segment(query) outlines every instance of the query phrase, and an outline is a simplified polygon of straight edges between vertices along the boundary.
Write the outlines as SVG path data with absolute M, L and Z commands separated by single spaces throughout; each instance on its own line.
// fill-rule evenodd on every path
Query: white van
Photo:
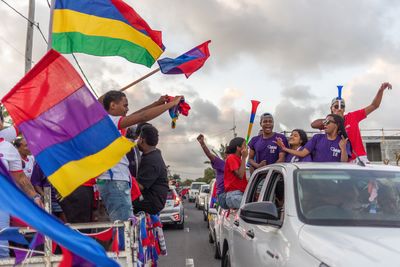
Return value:
M 188 195 L 189 202 L 194 202 L 196 198 L 196 197 L 199 193 L 199 192 L 201 185 L 205 185 L 207 183 L 203 182 L 193 182 L 189 191 L 189 197 Z

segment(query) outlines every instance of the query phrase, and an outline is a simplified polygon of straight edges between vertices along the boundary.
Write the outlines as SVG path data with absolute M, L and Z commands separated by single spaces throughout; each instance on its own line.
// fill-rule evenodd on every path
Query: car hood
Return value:
M 400 261 L 400 237 L 398 228 L 383 228 L 361 227 L 339 227 L 317 226 L 305 225 L 300 231 L 299 236 L 299 240 L 302 247 L 309 253 L 326 264 L 331 267 L 342 266 L 361 266 L 365 267 L 370 266 L 397 266 Z

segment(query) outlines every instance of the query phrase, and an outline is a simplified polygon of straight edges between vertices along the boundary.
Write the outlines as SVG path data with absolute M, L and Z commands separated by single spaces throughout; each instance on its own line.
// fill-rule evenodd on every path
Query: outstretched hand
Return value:
M 276 141 L 273 142 L 275 143 L 282 149 L 286 148 L 286 147 L 282 139 L 283 138 L 278 137 L 277 136 Z
M 241 154 L 242 159 L 245 158 L 247 158 L 248 154 L 248 148 L 246 145 L 246 147 L 242 149 Z
M 162 104 L 164 104 L 168 102 L 168 95 L 164 95 L 160 96 L 160 97 L 157 101 L 157 103 L 161 105 Z
M 380 89 L 378 90 L 383 90 L 387 89 L 391 90 L 392 89 L 392 85 L 388 82 L 384 82 L 383 84 L 382 82 Z
M 175 106 L 179 104 L 183 96 L 174 96 L 176 97 L 172 100 L 174 101 L 172 101 Z

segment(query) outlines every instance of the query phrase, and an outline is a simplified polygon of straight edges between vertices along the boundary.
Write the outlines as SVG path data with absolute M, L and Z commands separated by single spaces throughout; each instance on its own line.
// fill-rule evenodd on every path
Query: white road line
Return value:
M 186 262 L 185 266 L 188 267 L 194 267 L 194 260 L 191 258 L 186 258 Z
M 185 228 L 185 232 L 189 232 L 191 230 L 188 228 L 189 227 Z

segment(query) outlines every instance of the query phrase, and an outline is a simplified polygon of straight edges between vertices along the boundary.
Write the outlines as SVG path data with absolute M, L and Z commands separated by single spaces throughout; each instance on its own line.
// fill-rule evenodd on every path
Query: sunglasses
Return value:
M 328 119 L 327 119 L 323 121 L 323 125 L 327 126 L 328 125 L 331 123 L 337 124 L 336 123 L 335 121 L 332 121 Z
M 345 105 L 342 104 L 340 107 L 340 109 L 345 109 Z M 335 105 L 333 106 L 335 109 L 339 109 L 339 105 Z

